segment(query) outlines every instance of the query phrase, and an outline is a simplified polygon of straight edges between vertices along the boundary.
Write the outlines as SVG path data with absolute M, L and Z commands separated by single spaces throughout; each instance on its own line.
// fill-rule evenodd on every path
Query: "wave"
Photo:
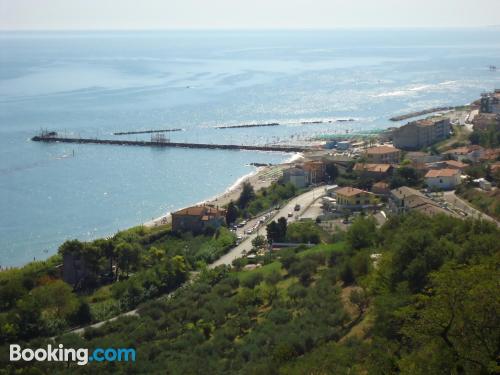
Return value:
M 445 81 L 440 83 L 434 84 L 426 84 L 418 85 L 404 89 L 387 92 L 378 94 L 372 97 L 390 97 L 405 96 L 409 96 L 417 92 L 423 91 L 427 91 L 438 90 L 445 86 L 455 85 L 458 81 Z

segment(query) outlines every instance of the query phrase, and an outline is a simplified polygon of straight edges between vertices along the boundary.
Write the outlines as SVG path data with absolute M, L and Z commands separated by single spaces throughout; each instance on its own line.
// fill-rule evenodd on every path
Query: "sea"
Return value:
M 255 170 L 251 163 L 279 163 L 290 159 L 291 154 L 224 150 L 178 149 L 102 145 L 50 144 L 33 142 L 29 139 L 43 130 L 56 131 L 61 135 L 96 138 L 150 140 L 151 134 L 116 136 L 113 132 L 179 128 L 183 130 L 164 134 L 170 141 L 239 144 L 272 144 L 299 143 L 323 136 L 374 132 L 402 124 L 389 121 L 391 116 L 438 106 L 462 105 L 476 100 L 482 92 L 500 87 L 500 28 L 476 29 L 357 29 L 257 31 L 238 30 L 0 32 L 0 267 L 18 266 L 53 255 L 64 240 L 76 238 L 85 241 L 112 235 L 118 231 L 212 197 L 224 191 L 237 180 Z M 221 126 L 275 122 L 281 126 L 228 129 L 215 129 Z M 490 71 L 489 65 L 498 65 L 499 71 Z

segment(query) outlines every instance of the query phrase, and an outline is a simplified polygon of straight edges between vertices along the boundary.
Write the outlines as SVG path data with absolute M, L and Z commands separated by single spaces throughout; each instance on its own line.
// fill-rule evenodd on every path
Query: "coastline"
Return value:
M 281 174 L 281 170 L 291 163 L 301 159 L 305 156 L 301 153 L 294 153 L 293 155 L 282 163 L 270 166 L 257 167 L 254 171 L 240 177 L 223 192 L 200 202 L 193 204 L 195 206 L 207 204 L 219 207 L 227 205 L 231 200 L 236 202 L 241 192 L 243 183 L 248 182 L 252 185 L 255 191 L 257 191 L 270 185 L 278 179 L 275 177 Z M 141 224 L 149 228 L 169 224 L 171 221 L 171 212 L 168 213 Z

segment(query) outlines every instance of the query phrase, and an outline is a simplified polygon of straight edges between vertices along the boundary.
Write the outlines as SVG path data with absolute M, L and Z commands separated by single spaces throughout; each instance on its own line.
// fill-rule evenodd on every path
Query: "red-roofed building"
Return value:
M 391 146 L 384 145 L 380 146 L 372 147 L 366 150 L 366 157 L 369 163 L 388 164 L 399 163 L 401 155 L 401 150 Z
M 225 223 L 225 211 L 209 206 L 203 205 L 201 206 L 195 206 L 186 208 L 173 213 L 172 214 L 172 230 L 180 232 L 191 232 L 195 234 L 201 233 L 209 227 L 216 229 Z
M 391 164 L 385 164 L 363 163 L 356 163 L 353 170 L 359 174 L 370 178 L 377 179 L 382 179 L 388 176 L 392 172 L 393 168 Z
M 372 193 L 359 189 L 352 187 L 343 187 L 335 191 L 337 201 L 337 205 L 339 208 L 354 209 L 361 209 L 373 205 L 375 202 L 375 197 Z
M 429 170 L 425 176 L 425 181 L 428 187 L 432 188 L 443 189 L 452 189 L 461 183 L 461 175 L 460 170 L 448 168 L 443 169 L 437 169 Z

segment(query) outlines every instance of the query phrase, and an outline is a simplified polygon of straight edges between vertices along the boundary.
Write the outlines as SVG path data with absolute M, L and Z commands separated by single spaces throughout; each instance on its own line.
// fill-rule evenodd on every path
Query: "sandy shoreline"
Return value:
M 281 171 L 291 163 L 299 159 L 303 158 L 303 154 L 294 154 L 291 158 L 284 163 L 270 166 L 259 167 L 254 171 L 237 179 L 233 184 L 222 193 L 206 200 L 193 205 L 197 205 L 208 204 L 220 207 L 227 205 L 231 200 L 235 201 L 239 198 L 242 188 L 243 182 L 249 182 L 256 191 L 269 186 L 281 176 Z M 154 227 L 170 223 L 171 219 L 171 213 L 166 214 L 142 224 L 147 227 Z

